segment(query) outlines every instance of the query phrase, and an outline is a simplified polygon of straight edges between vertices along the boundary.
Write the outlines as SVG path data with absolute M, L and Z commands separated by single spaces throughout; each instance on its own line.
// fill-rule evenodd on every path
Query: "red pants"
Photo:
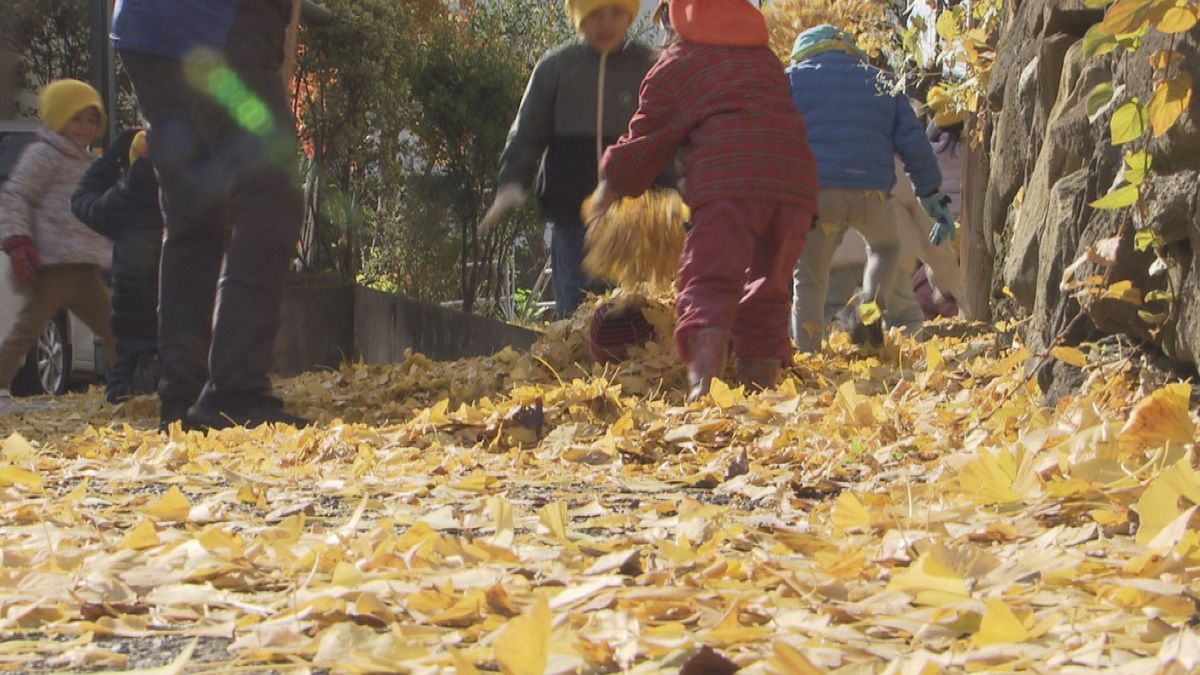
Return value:
M 700 328 L 717 327 L 731 330 L 735 355 L 741 359 L 790 359 L 793 351 L 789 336 L 792 274 L 812 223 L 812 210 L 796 205 L 770 201 L 746 199 L 711 202 L 700 207 L 693 212 L 693 228 L 687 238 L 679 265 L 677 288 L 675 341 L 684 360 L 690 360 L 686 345 L 688 334 Z

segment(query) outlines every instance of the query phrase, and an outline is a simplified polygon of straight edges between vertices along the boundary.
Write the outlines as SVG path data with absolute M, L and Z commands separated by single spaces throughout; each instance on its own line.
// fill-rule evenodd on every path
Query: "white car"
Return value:
M 12 393 L 19 395 L 60 394 L 65 392 L 72 380 L 93 381 L 105 371 L 103 351 L 97 343 L 93 332 L 76 317 L 64 310 L 47 322 L 40 335 L 37 344 L 31 349 L 21 370 L 11 384 Z M 0 183 L 6 178 L 25 144 L 32 140 L 37 127 L 36 123 L 17 121 L 0 121 Z M 14 323 L 22 303 L 21 293 L 12 277 L 8 257 L 0 254 L 0 333 L 6 335 Z

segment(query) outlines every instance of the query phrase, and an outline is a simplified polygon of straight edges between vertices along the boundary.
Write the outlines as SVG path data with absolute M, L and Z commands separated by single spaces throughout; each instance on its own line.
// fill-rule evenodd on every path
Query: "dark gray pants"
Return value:
M 295 125 L 279 73 L 281 50 L 263 50 L 256 61 L 241 53 L 232 66 L 217 57 L 207 63 L 188 63 L 137 52 L 120 52 L 151 130 L 148 134 L 150 156 L 158 172 L 166 227 L 160 272 L 159 357 L 162 370 L 159 393 L 164 405 L 196 402 L 223 411 L 237 411 L 272 393 L 269 378 L 285 277 L 301 226 L 302 202 L 295 177 Z M 274 42 L 286 26 L 268 25 L 263 42 Z

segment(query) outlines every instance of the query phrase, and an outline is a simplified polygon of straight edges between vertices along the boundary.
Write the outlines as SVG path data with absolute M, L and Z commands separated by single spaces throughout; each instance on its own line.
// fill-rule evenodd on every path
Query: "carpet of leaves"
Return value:
M 1008 671 L 1194 672 L 1199 666 L 1200 479 L 1194 471 L 1195 422 L 1187 383 L 1141 391 L 1122 365 L 1092 368 L 1079 394 L 1047 409 L 1025 373 L 1030 354 L 993 328 L 945 330 L 925 343 L 894 337 L 882 354 L 860 354 L 838 336 L 824 354 L 798 356 L 778 390 L 752 395 L 719 384 L 702 403 L 684 404 L 681 370 L 667 342 L 653 344 L 619 369 L 589 363 L 582 343 L 587 315 L 552 326 L 532 350 L 438 364 L 416 354 L 387 367 L 355 364 L 278 383 L 291 408 L 320 421 L 315 427 L 158 434 L 153 399 L 105 407 L 95 391 L 0 419 L 0 670 L 36 672 L 161 666 L 155 672 L 616 672 L 746 673 Z M 651 320 L 669 328 L 670 307 L 652 300 Z

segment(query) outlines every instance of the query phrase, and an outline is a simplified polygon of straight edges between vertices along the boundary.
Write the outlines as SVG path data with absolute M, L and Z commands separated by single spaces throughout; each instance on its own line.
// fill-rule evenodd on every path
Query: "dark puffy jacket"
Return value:
M 81 179 L 71 199 L 72 212 L 87 226 L 113 241 L 112 266 L 113 292 L 112 328 L 119 339 L 135 338 L 157 339 L 158 274 L 163 234 L 163 221 L 158 199 L 158 185 L 154 170 L 149 160 L 144 158 L 136 160 L 122 179 L 120 168 L 110 157 L 103 156 L 94 160 Z
M 580 205 L 598 184 L 597 125 L 597 92 L 600 75 L 600 54 L 581 39 L 577 38 L 547 52 L 537 64 L 530 78 L 503 152 L 497 185 L 518 184 L 528 190 L 537 178 L 537 193 L 544 215 L 558 225 L 581 224 Z M 656 61 L 657 55 L 653 49 L 635 40 L 629 40 L 606 57 L 601 143 L 606 148 L 627 131 L 629 122 L 638 105 L 639 88 L 645 75 Z M 660 178 L 658 184 L 673 188 L 676 177 L 672 166 Z

